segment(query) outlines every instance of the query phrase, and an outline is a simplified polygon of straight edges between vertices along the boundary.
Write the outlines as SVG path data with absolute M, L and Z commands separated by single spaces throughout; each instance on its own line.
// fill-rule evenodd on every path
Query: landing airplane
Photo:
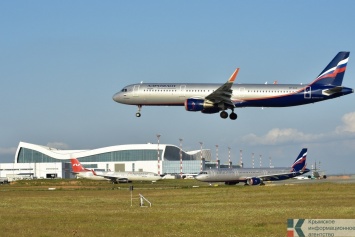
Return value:
M 151 172 L 98 172 L 85 168 L 82 165 L 77 159 L 73 158 L 71 160 L 72 168 L 73 172 L 77 174 L 78 177 L 83 178 L 95 180 L 109 180 L 113 183 L 128 183 L 134 181 L 156 181 L 161 179 L 161 178 L 158 174 Z
M 291 167 L 292 168 L 250 168 L 222 169 L 213 169 L 205 170 L 199 173 L 195 178 L 200 181 L 207 182 L 225 182 L 226 185 L 234 185 L 240 182 L 244 182 L 246 186 L 247 185 L 263 185 L 265 181 L 276 181 L 283 180 L 295 177 L 306 173 L 310 171 L 310 170 L 306 168 L 306 164 L 307 148 L 303 148 Z
M 235 108 L 246 107 L 284 107 L 302 105 L 340 97 L 354 92 L 353 88 L 343 87 L 342 83 L 349 57 L 350 52 L 339 52 L 323 71 L 319 75 L 314 81 L 307 85 L 297 84 L 276 84 L 276 80 L 274 84 L 241 84 L 233 85 L 239 71 L 238 67 L 224 85 L 217 84 L 187 83 L 144 83 L 128 85 L 114 95 L 113 100 L 119 103 L 138 106 L 138 111 L 135 116 L 140 118 L 142 106 L 185 106 L 186 111 L 200 111 L 207 114 L 217 113 L 220 112 L 220 117 L 224 119 L 228 117 L 226 110 L 232 109 L 229 118 L 233 120 L 237 119 L 237 114 L 234 112 Z

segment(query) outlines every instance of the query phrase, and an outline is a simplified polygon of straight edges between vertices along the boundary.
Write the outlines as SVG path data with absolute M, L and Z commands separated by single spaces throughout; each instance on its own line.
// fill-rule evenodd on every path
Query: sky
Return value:
M 234 164 L 239 162 L 241 149 L 245 167 L 252 167 L 252 152 L 255 157 L 255 167 L 260 166 L 260 154 L 262 158 L 262 166 L 268 166 L 270 158 L 273 166 L 290 166 L 303 147 L 308 147 L 308 169 L 316 162 L 328 174 L 355 173 L 355 94 L 309 105 L 284 108 L 237 108 L 238 120 L 221 119 L 218 114 L 205 114 L 185 111 L 184 107 L 142 107 L 142 117 L 136 118 L 137 107 L 119 104 L 112 100 L 112 95 L 127 85 L 141 82 L 212 83 L 224 83 L 236 68 L 241 68 L 235 83 L 271 83 L 276 80 L 280 83 L 307 83 L 312 82 L 339 51 L 351 51 L 343 86 L 355 88 L 355 63 L 352 59 L 352 54 L 355 50 L 355 1 L 347 1 L 223 1 L 200 0 L 192 1 L 82 1 L 0 1 L 0 163 L 13 162 L 19 141 L 65 149 L 92 149 L 115 145 L 128 144 L 157 143 L 157 134 L 161 134 L 160 143 L 179 145 L 179 138 L 183 139 L 183 150 L 199 150 L 201 141 L 204 149 L 210 149 L 215 159 L 217 144 L 219 158 L 223 164 L 228 161 L 228 146 Z

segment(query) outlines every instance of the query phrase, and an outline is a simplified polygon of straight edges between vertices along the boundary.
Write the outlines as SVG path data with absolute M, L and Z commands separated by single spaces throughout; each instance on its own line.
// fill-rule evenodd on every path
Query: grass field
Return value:
M 299 218 L 312 219 L 321 218 L 336 219 L 355 218 L 355 184 L 318 183 L 297 185 L 271 185 L 246 187 L 242 185 L 232 186 L 213 186 L 193 180 L 163 180 L 154 184 L 148 183 L 119 184 L 114 185 L 103 182 L 84 180 L 34 180 L 32 181 L 22 181 L 9 185 L 0 185 L 0 236 L 239 236 L 268 237 L 275 236 L 286 237 L 287 219 Z M 143 208 L 139 206 L 139 192 L 152 202 L 152 207 Z M 131 194 L 129 190 L 130 185 L 134 185 L 133 196 L 133 204 L 131 207 Z

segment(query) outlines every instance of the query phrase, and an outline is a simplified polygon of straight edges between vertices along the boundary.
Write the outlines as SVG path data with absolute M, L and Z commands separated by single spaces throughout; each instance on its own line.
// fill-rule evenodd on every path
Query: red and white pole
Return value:
M 158 140 L 157 154 L 158 168 L 158 175 L 160 175 L 160 153 L 159 149 L 160 137 L 162 135 L 158 134 L 156 135 Z
M 203 168 L 202 165 L 203 167 L 202 162 L 202 150 L 203 142 L 199 142 L 200 144 L 200 171 L 204 170 L 203 169 Z
M 231 168 L 231 156 L 230 149 L 232 148 L 228 147 L 229 153 L 229 168 Z
M 219 168 L 218 163 L 219 159 L 218 158 L 218 145 L 214 145 L 216 146 L 216 168 L 218 169 Z
M 180 142 L 180 176 L 182 179 L 182 143 L 183 139 L 180 138 L 179 140 Z

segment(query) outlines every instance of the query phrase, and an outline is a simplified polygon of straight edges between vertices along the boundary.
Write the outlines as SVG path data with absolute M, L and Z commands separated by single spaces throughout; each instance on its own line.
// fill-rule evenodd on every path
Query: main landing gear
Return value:
M 141 117 L 141 113 L 140 113 L 142 106 L 143 105 L 138 105 L 138 112 L 136 113 L 136 117 Z
M 229 116 L 230 119 L 232 120 L 236 120 L 237 118 L 237 114 L 233 112 L 235 111 L 233 109 L 232 112 Z M 220 117 L 224 119 L 226 119 L 228 117 L 228 113 L 226 111 L 222 111 L 220 114 Z

